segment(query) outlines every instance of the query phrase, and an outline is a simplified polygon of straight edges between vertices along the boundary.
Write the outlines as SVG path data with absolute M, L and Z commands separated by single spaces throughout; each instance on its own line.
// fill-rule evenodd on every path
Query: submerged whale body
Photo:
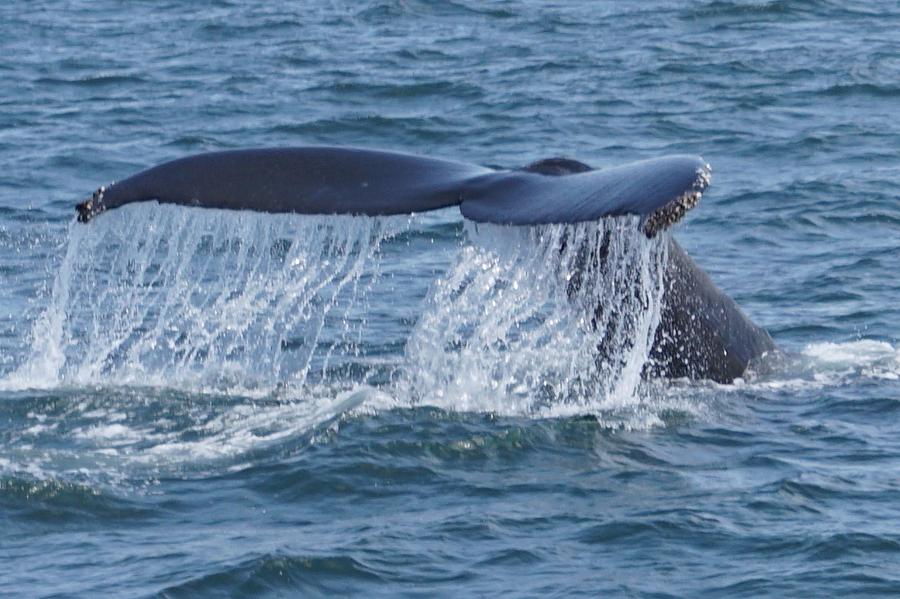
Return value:
M 710 168 L 700 157 L 680 155 L 664 157 L 597 171 L 575 160 L 552 158 L 515 170 L 495 170 L 463 163 L 367 149 L 328 147 L 300 147 L 239 150 L 199 154 L 164 163 L 97 190 L 90 199 L 77 205 L 78 221 L 87 222 L 99 213 L 134 202 L 151 201 L 201 207 L 281 213 L 387 215 L 420 212 L 458 205 L 464 217 L 473 221 L 513 225 L 586 222 L 619 215 L 639 215 L 641 229 L 650 238 L 676 223 L 697 204 L 710 179 Z M 743 375 L 751 361 L 775 347 L 765 330 L 753 324 L 730 297 L 722 293 L 673 238 L 669 238 L 664 305 L 646 372 L 650 376 L 681 377 L 729 382 Z

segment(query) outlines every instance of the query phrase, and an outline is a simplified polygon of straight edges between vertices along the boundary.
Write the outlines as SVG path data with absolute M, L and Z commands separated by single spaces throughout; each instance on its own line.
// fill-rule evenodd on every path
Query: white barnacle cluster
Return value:
M 661 231 L 672 226 L 682 219 L 687 212 L 697 206 L 704 192 L 710 184 L 712 170 L 710 165 L 707 163 L 697 170 L 696 178 L 691 188 L 670 202 L 647 217 L 643 225 L 643 230 L 647 237 L 651 238 Z
M 102 186 L 96 190 L 92 195 L 92 200 L 98 204 L 97 208 L 101 211 L 105 209 L 102 202 L 104 195 L 106 191 L 106 186 Z
M 107 186 L 102 186 L 92 193 L 91 198 L 82 203 L 77 205 L 76 208 L 79 214 L 78 219 L 82 222 L 86 223 L 95 215 L 105 211 L 106 207 L 103 201 L 104 195 L 107 189 Z

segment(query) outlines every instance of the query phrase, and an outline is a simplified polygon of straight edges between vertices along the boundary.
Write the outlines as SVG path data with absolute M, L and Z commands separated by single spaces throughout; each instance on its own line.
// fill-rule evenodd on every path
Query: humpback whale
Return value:
M 698 203 L 710 182 L 710 166 L 699 156 L 673 155 L 597 170 L 579 161 L 562 158 L 545 159 L 515 170 L 497 170 L 465 163 L 379 150 L 337 147 L 296 147 L 220 151 L 189 156 L 155 166 L 97 190 L 90 198 L 76 206 L 79 221 L 86 223 L 102 212 L 135 202 L 152 201 L 190 206 L 276 213 L 387 215 L 421 212 L 458 205 L 463 216 L 472 221 L 520 226 L 591 221 L 613 216 L 636 215 L 646 237 L 653 237 L 675 224 Z M 724 294 L 673 238 L 669 237 L 662 314 L 645 372 L 649 376 L 702 379 L 728 383 L 743 375 L 751 361 L 776 348 L 767 332 L 750 321 L 731 298 Z

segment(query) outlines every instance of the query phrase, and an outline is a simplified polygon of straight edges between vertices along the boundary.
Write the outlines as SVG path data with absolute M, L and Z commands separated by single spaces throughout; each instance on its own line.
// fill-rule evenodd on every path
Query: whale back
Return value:
M 775 350 L 776 346 L 768 333 L 749 319 L 732 298 L 721 291 L 712 280 L 674 239 L 669 238 L 668 259 L 665 277 L 666 281 L 662 313 L 648 363 L 648 370 L 652 375 L 673 378 L 708 379 L 721 383 L 730 383 L 743 375 L 751 362 L 764 354 Z

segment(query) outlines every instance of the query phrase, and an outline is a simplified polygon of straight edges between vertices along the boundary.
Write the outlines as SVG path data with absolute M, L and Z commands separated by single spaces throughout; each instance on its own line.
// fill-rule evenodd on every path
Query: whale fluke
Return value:
M 377 150 L 331 147 L 297 147 L 222 151 L 189 156 L 156 166 L 96 191 L 90 199 L 77 205 L 78 219 L 84 223 L 103 211 L 134 202 L 153 201 L 199 207 L 262 211 L 273 213 L 386 215 L 421 212 L 459 204 L 463 215 L 473 221 L 520 225 L 579 222 L 626 214 L 639 215 L 648 237 L 675 223 L 696 203 L 709 182 L 709 166 L 699 157 L 673 156 L 643 161 L 597 171 L 580 162 L 563 158 L 545 159 L 518 170 L 494 170 L 470 164 Z
M 529 168 L 484 176 L 468 183 L 461 206 L 462 215 L 473 221 L 517 225 L 532 225 L 552 223 L 573 223 L 629 214 L 642 216 L 643 228 L 649 237 L 679 221 L 687 211 L 695 206 L 710 182 L 710 167 L 700 157 L 677 155 L 636 162 L 608 169 L 583 171 L 557 176 L 547 176 L 542 168 L 536 172 Z
M 209 208 L 258 211 L 274 213 L 388 215 L 426 211 L 459 204 L 459 183 L 492 171 L 475 165 L 375 150 L 332 147 L 298 147 L 234 150 L 200 154 L 174 160 L 145 170 L 97 191 L 92 198 L 77 206 L 80 221 L 87 222 L 98 213 L 134 202 L 151 201 Z

